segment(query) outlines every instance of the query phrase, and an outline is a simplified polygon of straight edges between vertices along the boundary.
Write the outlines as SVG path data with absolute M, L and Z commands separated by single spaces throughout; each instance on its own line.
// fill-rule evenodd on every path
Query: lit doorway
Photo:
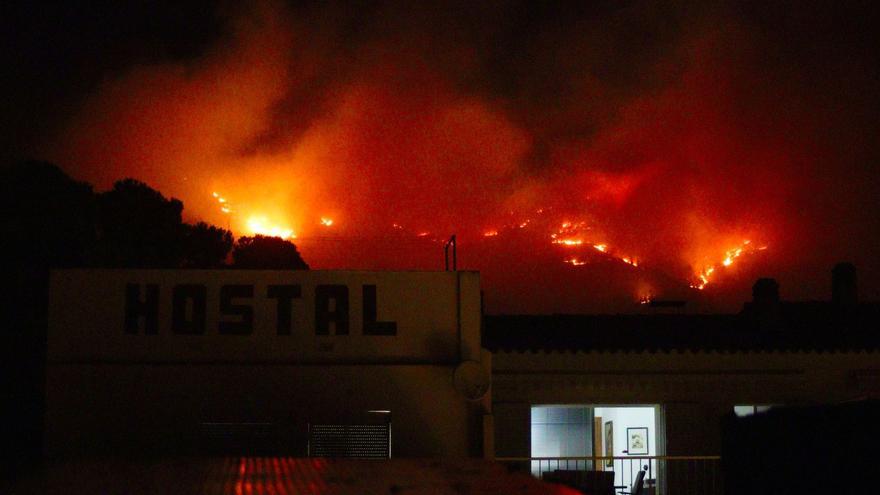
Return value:
M 531 407 L 531 457 L 544 459 L 532 461 L 531 470 L 534 475 L 539 476 L 544 472 L 556 470 L 581 470 L 614 471 L 615 475 L 614 486 L 630 486 L 642 467 L 647 465 L 646 484 L 652 486 L 656 484 L 658 464 L 656 460 L 644 458 L 658 456 L 657 429 L 658 405 L 536 405 Z M 589 459 L 575 460 L 563 458 L 584 457 L 617 457 L 594 463 Z

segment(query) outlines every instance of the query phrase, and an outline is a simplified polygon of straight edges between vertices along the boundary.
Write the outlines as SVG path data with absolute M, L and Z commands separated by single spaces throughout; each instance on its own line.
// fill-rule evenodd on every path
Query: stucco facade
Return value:
M 309 424 L 355 424 L 370 420 L 370 413 L 383 412 L 391 423 L 391 454 L 396 457 L 441 457 L 480 456 L 482 447 L 482 421 L 489 402 L 465 396 L 453 380 L 461 362 L 475 362 L 489 370 L 489 355 L 480 351 L 480 308 L 479 275 L 471 272 L 314 272 L 125 270 L 67 270 L 52 273 L 47 375 L 46 445 L 50 457 L 83 452 L 203 452 L 207 430 L 244 437 L 243 447 L 296 456 L 307 456 Z M 290 296 L 286 303 L 270 296 L 283 286 Z M 320 291 L 330 291 L 332 297 L 318 298 Z M 237 287 L 230 298 L 227 286 Z

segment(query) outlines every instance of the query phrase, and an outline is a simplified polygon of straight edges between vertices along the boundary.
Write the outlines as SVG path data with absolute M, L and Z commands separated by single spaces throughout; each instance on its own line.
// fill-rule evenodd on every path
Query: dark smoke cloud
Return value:
M 471 266 L 483 270 L 498 308 L 515 308 L 528 299 L 537 311 L 617 310 L 645 289 L 674 293 L 667 279 L 685 281 L 747 237 L 770 248 L 719 275 L 714 294 L 729 307 L 747 297 L 750 283 L 757 274 L 779 277 L 786 296 L 825 298 L 829 265 L 842 258 L 856 262 L 862 271 L 863 294 L 876 297 L 880 287 L 878 185 L 878 20 L 865 3 L 806 4 L 799 2 L 462 2 L 264 3 L 252 9 L 219 5 L 163 14 L 133 37 L 94 34 L 102 43 L 120 38 L 121 56 L 101 58 L 108 48 L 81 47 L 68 66 L 89 59 L 102 79 L 83 75 L 57 114 L 45 108 L 46 121 L 63 121 L 63 127 L 26 125 L 46 146 L 22 149 L 54 158 L 74 175 L 105 187 L 119 176 L 136 176 L 185 201 L 189 215 L 224 224 L 209 192 L 220 189 L 242 210 L 258 211 L 309 236 L 320 232 L 315 220 L 325 215 L 338 219 L 336 235 L 380 236 L 393 224 L 439 236 L 453 231 L 472 238 L 543 211 L 547 227 L 567 219 L 588 222 L 593 238 L 640 259 L 660 276 L 600 265 L 572 273 L 543 230 L 527 243 L 511 237 L 505 248 L 472 242 Z M 565 278 L 569 287 L 605 286 L 611 295 L 568 296 L 564 304 L 524 294 L 531 288 L 539 292 Z M 326 266 L 348 266 L 352 259 L 342 252 Z M 519 287 L 505 266 L 532 263 L 518 272 Z M 318 258 L 335 251 L 320 244 L 313 253 Z M 124 19 L 124 7 L 110 18 Z

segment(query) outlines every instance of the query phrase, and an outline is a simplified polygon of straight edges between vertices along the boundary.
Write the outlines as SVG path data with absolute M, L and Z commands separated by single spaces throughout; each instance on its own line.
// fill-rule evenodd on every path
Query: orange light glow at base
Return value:
M 251 216 L 246 223 L 247 227 L 251 234 L 256 234 L 273 237 L 279 237 L 283 239 L 297 238 L 294 232 L 292 229 L 272 224 L 266 217 L 260 216 Z

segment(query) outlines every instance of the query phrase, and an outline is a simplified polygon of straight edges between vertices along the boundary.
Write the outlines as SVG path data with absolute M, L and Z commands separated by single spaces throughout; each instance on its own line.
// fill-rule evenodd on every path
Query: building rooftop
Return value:
M 688 350 L 732 352 L 751 351 L 815 351 L 819 352 L 872 351 L 880 349 L 880 304 L 872 303 L 846 307 L 824 302 L 783 302 L 769 304 L 747 303 L 739 314 L 567 315 L 486 315 L 483 320 L 483 346 L 492 351 L 536 351 L 663 352 Z

